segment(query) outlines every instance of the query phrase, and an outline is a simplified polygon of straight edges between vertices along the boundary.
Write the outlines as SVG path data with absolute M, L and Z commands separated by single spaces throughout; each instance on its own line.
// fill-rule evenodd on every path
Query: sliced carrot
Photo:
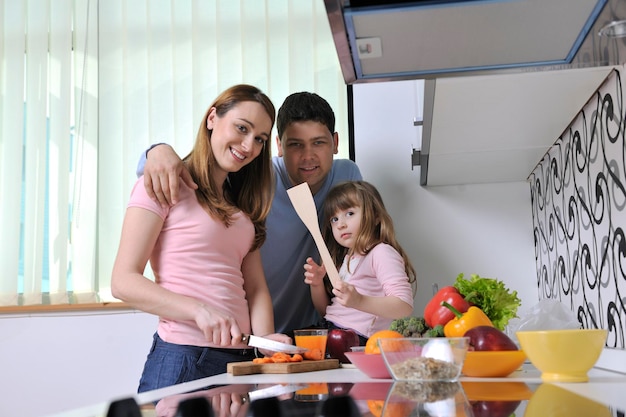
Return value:
M 322 360 L 323 358 L 323 354 L 321 350 L 319 349 L 311 349 L 303 353 L 303 358 L 309 360 Z
M 276 352 L 272 357 L 275 363 L 281 363 L 290 362 L 291 358 L 291 355 L 281 352 Z
M 286 353 L 282 352 L 275 352 L 272 356 L 268 356 L 261 358 L 255 358 L 252 362 L 256 364 L 275 363 L 300 362 L 303 361 L 303 356 L 299 354 L 295 354 L 292 356 Z M 321 355 L 321 351 L 318 350 L 319 351 L 313 355 L 316 357 Z

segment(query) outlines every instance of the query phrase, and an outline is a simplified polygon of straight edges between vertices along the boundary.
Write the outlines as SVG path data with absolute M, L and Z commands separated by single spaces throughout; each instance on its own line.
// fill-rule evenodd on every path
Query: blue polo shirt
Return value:
M 274 309 L 275 328 L 278 333 L 289 333 L 293 330 L 308 327 L 318 322 L 320 318 L 312 303 L 309 285 L 304 282 L 304 266 L 307 258 L 312 257 L 319 263 L 319 253 L 312 236 L 294 209 L 286 190 L 293 186 L 289 178 L 282 157 L 274 156 L 273 162 L 276 178 L 276 188 L 271 210 L 266 222 L 267 238 L 261 249 L 262 262 Z M 335 159 L 331 169 L 322 187 L 314 196 L 314 200 L 318 214 L 318 221 L 321 221 L 321 210 L 323 202 L 331 188 L 337 183 L 350 180 L 361 180 L 362 176 L 358 167 L 353 161 L 345 159 Z

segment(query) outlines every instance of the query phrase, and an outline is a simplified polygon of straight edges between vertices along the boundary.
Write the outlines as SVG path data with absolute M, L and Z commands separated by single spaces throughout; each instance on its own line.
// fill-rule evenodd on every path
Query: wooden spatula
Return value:
M 314 200 L 309 187 L 306 182 L 286 190 L 288 195 L 297 213 L 313 237 L 317 247 L 331 283 L 335 287 L 341 281 L 337 270 L 322 236 L 319 226 L 318 218 Z

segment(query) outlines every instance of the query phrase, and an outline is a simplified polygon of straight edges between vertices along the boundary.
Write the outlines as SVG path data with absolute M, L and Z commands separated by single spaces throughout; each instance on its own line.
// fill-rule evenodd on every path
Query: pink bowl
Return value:
M 391 377 L 381 354 L 366 354 L 363 352 L 344 352 L 345 356 L 361 371 L 371 378 L 391 379 Z

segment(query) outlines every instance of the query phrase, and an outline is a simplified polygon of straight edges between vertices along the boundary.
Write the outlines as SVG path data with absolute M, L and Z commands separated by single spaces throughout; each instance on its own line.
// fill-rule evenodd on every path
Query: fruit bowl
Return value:
M 463 337 L 435 337 L 433 338 L 380 338 L 378 343 L 382 356 L 393 379 L 403 381 L 455 381 L 459 378 L 469 344 L 469 338 Z
M 527 358 L 523 350 L 510 350 L 508 351 L 468 351 L 466 355 L 462 370 L 462 374 L 469 377 L 506 377 L 520 367 Z
M 517 331 L 516 335 L 522 349 L 532 364 L 541 372 L 541 379 L 545 382 L 585 382 L 589 379 L 587 373 L 596 363 L 606 343 L 607 329 L 568 329 L 562 330 Z
M 371 378 L 384 379 L 390 379 L 391 377 L 381 354 L 367 354 L 362 351 L 353 351 L 349 352 L 344 352 L 345 356 L 350 360 L 353 365 Z

